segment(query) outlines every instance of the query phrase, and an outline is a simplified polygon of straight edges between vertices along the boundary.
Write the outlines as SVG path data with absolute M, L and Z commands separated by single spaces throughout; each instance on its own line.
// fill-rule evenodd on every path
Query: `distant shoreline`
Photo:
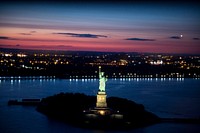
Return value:
M 102 66 L 102 70 L 106 73 L 104 74 L 109 78 L 200 78 L 200 67 L 199 62 L 200 56 L 196 55 L 176 55 L 172 54 L 144 53 L 134 53 L 136 52 L 128 53 L 120 52 L 116 53 L 108 52 L 70 51 L 66 52 L 52 51 L 54 52 L 40 51 L 27 51 L 13 50 L 0 49 L 0 76 L 4 77 L 6 76 L 10 76 L 14 77 L 19 76 L 55 76 L 56 78 L 67 79 L 92 79 L 97 77 L 97 71 L 99 66 Z
M 99 78 L 97 77 L 70 77 L 72 78 L 68 77 L 64 77 L 50 76 L 0 76 L 0 80 L 26 80 L 37 79 L 35 80 L 44 79 L 66 79 L 77 80 L 82 79 L 95 80 Z M 191 77 L 171 77 L 173 78 L 169 77 L 163 77 L 165 78 L 161 77 L 106 77 L 109 79 L 145 79 L 149 80 L 156 79 L 170 79 L 168 80 L 175 79 L 200 79 L 200 77 L 195 77 L 197 78 Z

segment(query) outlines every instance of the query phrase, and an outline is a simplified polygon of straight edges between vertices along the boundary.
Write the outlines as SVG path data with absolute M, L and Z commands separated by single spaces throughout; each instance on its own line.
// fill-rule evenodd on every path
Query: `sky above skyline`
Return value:
M 157 2 L 123 2 L 119 3 L 107 2 L 69 2 L 59 3 L 37 2 L 33 3 L 17 2 L 9 2 L 0 4 L 0 48 L 36 49 L 47 50 L 100 51 L 123 52 L 145 52 L 168 53 L 185 53 L 200 54 L 200 5 L 196 3 L 172 2 L 165 3 Z

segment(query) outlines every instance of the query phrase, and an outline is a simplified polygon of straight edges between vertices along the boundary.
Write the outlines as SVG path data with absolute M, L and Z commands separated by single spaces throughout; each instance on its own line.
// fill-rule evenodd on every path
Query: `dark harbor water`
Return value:
M 7 102 L 11 99 L 34 98 L 41 98 L 56 94 L 62 92 L 75 92 L 84 93 L 88 95 L 96 95 L 98 89 L 98 85 L 99 81 L 94 79 L 92 80 L 86 80 L 82 79 L 76 80 L 42 79 L 24 80 L 16 79 L 18 80 L 0 80 L 0 132 L 5 133 L 63 133 L 72 132 L 76 133 L 80 132 L 85 133 L 107 133 L 113 131 L 102 131 L 96 130 L 82 129 L 68 125 L 64 123 L 49 119 L 46 116 L 39 113 L 35 110 L 35 107 L 17 106 L 7 106 Z M 175 118 L 200 118 L 200 79 L 109 79 L 106 86 L 107 96 L 114 96 L 126 98 L 135 101 L 135 102 L 143 104 L 147 110 L 154 113 L 160 117 Z M 141 133 L 169 133 L 173 132 L 188 133 L 200 133 L 200 126 L 197 124 L 183 124 L 165 123 L 161 123 L 150 126 L 143 128 L 136 129 L 128 132 Z

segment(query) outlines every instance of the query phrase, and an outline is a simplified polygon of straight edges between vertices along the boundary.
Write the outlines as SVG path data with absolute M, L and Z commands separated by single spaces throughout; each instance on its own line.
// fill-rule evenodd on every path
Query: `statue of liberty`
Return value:
M 99 66 L 99 90 L 105 92 L 105 84 L 107 80 L 107 79 L 104 74 L 104 72 L 101 72 L 101 66 Z

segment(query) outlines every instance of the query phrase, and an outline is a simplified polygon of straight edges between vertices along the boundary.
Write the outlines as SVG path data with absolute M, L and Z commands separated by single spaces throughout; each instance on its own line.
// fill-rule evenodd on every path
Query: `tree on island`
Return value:
M 139 104 L 137 104 L 134 102 L 126 99 L 115 97 L 111 97 L 107 98 L 107 101 L 110 108 L 114 110 L 119 110 L 124 116 L 124 120 L 120 123 L 116 123 L 113 121 L 105 121 L 105 123 L 99 123 L 98 120 L 93 123 L 88 124 L 85 123 L 84 110 L 85 110 L 91 107 L 95 107 L 96 100 L 96 96 L 88 96 L 84 94 L 76 93 L 61 93 L 56 95 L 47 97 L 48 98 L 43 98 L 40 104 L 38 105 L 37 110 L 42 113 L 48 116 L 49 117 L 59 120 L 78 126 L 92 128 L 118 129 L 128 129 L 132 128 L 145 126 L 156 123 L 160 121 L 159 117 L 145 110 L 143 105 Z

